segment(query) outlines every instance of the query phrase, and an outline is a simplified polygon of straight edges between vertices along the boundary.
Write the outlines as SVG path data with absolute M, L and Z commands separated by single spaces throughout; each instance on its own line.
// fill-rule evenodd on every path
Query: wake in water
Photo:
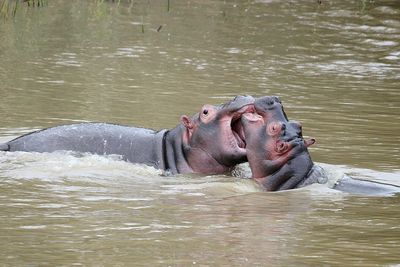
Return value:
M 128 163 L 122 160 L 120 156 L 114 155 L 102 156 L 84 153 L 66 152 L 60 152 L 51 153 L 7 152 L 0 152 L 0 181 L 36 180 L 41 182 L 62 183 L 66 182 L 95 184 L 105 186 L 136 186 L 148 190 L 157 190 L 163 194 L 213 194 L 232 195 L 259 192 L 263 192 L 262 188 L 251 180 L 251 171 L 247 163 L 241 164 L 235 167 L 232 172 L 232 176 L 224 175 L 205 175 L 192 174 L 169 176 L 163 171 L 145 165 Z M 315 184 L 295 191 L 303 190 L 324 193 L 336 191 L 331 189 L 341 179 L 346 175 L 358 179 L 390 184 L 400 186 L 399 173 L 380 172 L 368 169 L 354 168 L 342 165 L 318 164 L 323 170 L 327 178 L 327 182 L 323 184 Z

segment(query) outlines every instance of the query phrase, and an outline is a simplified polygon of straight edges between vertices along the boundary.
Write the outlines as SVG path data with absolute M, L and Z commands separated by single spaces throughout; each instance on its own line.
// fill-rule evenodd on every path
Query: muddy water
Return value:
M 333 179 L 344 174 L 400 185 L 400 86 L 400 6 L 398 1 L 314 1 L 170 1 L 170 11 L 165 0 L 115 4 L 80 1 L 50 1 L 46 8 L 21 8 L 14 19 L 0 23 L 0 142 L 33 130 L 68 123 L 86 121 L 104 121 L 159 129 L 175 127 L 181 114 L 194 114 L 206 103 L 219 104 L 238 94 L 280 95 L 289 118 L 302 121 L 305 135 L 315 137 L 318 143 L 310 149 L 313 159 L 329 170 Z M 117 157 L 81 156 L 70 154 L 0 153 L 0 264 L 8 266 L 118 265 L 141 266 L 322 266 L 360 265 L 365 266 L 393 266 L 400 263 L 399 196 L 372 197 L 342 194 L 321 185 L 282 193 L 263 193 L 249 180 L 226 176 L 180 175 L 166 178 L 157 170 L 120 161 Z

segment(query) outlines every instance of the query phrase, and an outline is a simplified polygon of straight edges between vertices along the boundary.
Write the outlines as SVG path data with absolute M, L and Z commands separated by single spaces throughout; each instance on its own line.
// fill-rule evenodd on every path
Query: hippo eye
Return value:
M 204 109 L 203 112 L 204 115 L 208 115 L 208 110 L 206 109 Z

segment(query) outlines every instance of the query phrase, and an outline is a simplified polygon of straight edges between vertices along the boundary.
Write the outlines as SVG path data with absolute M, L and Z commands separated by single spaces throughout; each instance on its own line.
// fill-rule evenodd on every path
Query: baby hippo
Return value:
M 315 139 L 304 140 L 302 136 L 302 131 L 300 123 L 293 121 L 288 121 L 278 97 L 266 97 L 258 98 L 255 102 L 255 109 L 257 113 L 246 113 L 241 117 L 246 143 L 247 156 L 252 173 L 252 177 L 268 191 L 275 191 L 295 188 L 301 185 L 304 180 L 313 167 L 313 163 L 307 149 L 311 145 L 315 143 Z

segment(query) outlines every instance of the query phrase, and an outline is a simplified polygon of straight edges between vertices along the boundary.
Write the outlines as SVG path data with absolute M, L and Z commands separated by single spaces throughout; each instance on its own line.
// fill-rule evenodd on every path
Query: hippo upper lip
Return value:
M 243 107 L 236 111 L 235 112 L 232 118 L 233 123 L 234 122 L 240 119 L 243 114 L 246 113 L 253 113 L 255 112 L 255 108 L 253 104 L 249 104 L 244 106 Z

